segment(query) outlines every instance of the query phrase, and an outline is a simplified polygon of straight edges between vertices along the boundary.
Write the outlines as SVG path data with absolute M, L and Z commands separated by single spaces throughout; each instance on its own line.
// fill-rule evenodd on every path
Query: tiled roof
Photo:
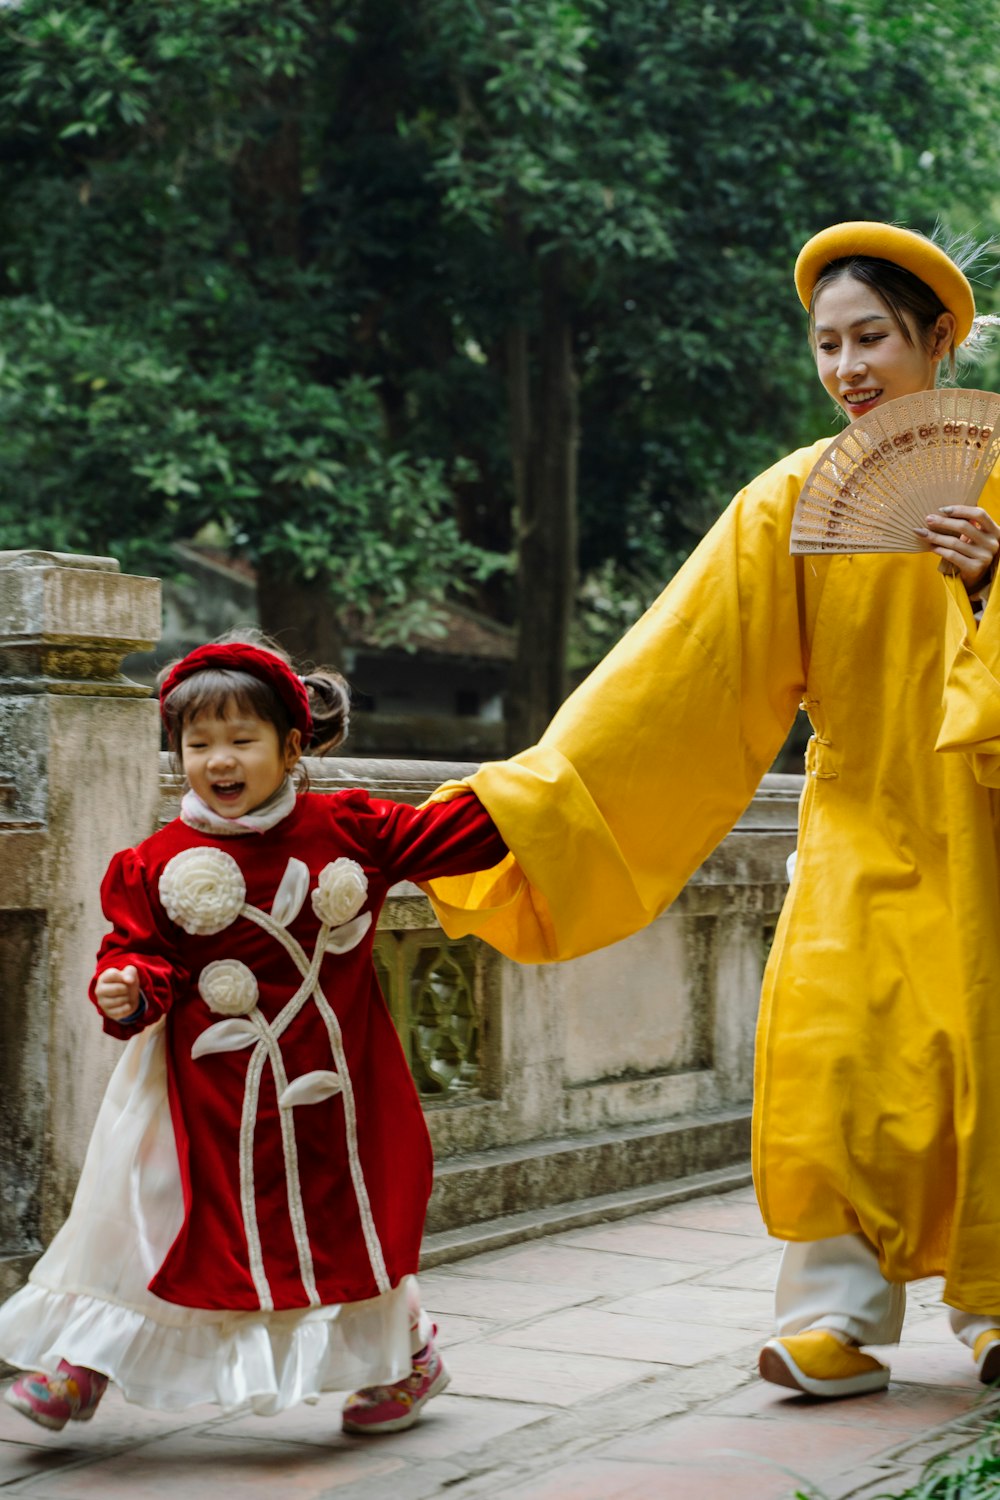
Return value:
M 515 636 L 512 628 L 453 601 L 444 601 L 435 607 L 441 626 L 441 634 L 414 633 L 413 639 L 421 652 L 434 655 L 503 661 L 513 660 L 515 650 Z M 175 543 L 175 549 L 184 561 L 201 565 L 224 574 L 252 588 L 256 586 L 256 570 L 247 559 L 230 554 L 221 548 L 190 542 Z M 349 645 L 376 652 L 403 652 L 403 648 L 386 646 L 364 622 L 356 610 L 345 611 L 342 622 Z

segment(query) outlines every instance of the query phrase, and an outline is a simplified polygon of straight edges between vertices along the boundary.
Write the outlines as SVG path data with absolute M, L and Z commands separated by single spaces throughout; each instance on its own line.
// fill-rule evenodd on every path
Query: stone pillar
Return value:
M 113 559 L 23 551 L 0 553 L 0 1172 L 0 1296 L 22 1280 L 27 1267 L 61 1222 L 70 1203 L 91 1128 L 118 1046 L 104 1035 L 87 995 L 98 935 L 106 929 L 99 903 L 99 884 L 112 853 L 147 836 L 154 826 L 158 792 L 158 714 L 147 688 L 129 682 L 119 670 L 125 654 L 153 647 L 160 635 L 160 584 L 156 579 L 124 576 Z

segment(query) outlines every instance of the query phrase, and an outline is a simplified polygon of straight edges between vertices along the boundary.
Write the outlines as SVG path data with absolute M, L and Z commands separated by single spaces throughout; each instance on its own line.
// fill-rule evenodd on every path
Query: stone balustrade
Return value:
M 439 1162 L 428 1227 L 434 1255 L 457 1254 L 470 1226 L 512 1222 L 527 1213 L 592 1200 L 612 1211 L 615 1198 L 670 1179 L 708 1173 L 746 1161 L 754 1027 L 761 970 L 785 889 L 784 860 L 794 844 L 800 777 L 770 776 L 732 833 L 698 871 L 667 914 L 622 944 L 563 965 L 524 969 L 472 939 L 451 943 L 437 927 L 429 902 L 415 887 L 397 887 L 386 904 L 375 944 L 378 973 L 423 1099 Z M 123 576 L 113 560 L 0 552 L 0 1135 L 0 1296 L 16 1286 L 67 1210 L 98 1104 L 119 1045 L 103 1035 L 84 996 L 104 924 L 99 907 L 99 882 L 110 856 L 176 814 L 182 782 L 160 747 L 156 705 L 120 673 L 125 654 L 152 646 L 160 632 L 158 582 Z M 362 784 L 375 793 L 418 803 L 437 785 L 473 769 L 451 763 L 334 759 L 305 762 L 315 792 Z

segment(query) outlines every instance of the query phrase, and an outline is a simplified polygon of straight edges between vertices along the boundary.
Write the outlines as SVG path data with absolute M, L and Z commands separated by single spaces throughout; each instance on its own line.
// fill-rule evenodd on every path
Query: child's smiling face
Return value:
M 246 711 L 230 699 L 225 706 L 223 717 L 205 713 L 185 723 L 181 735 L 181 752 L 183 768 L 191 787 L 212 811 L 226 819 L 237 819 L 260 806 L 277 790 L 298 759 L 300 751 L 300 732 L 292 728 L 283 750 L 275 724 Z

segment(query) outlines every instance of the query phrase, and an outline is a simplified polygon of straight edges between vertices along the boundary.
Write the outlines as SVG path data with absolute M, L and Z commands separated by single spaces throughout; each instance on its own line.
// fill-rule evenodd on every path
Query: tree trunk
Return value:
M 297 97 L 290 86 L 282 89 L 279 85 L 268 100 L 259 103 L 259 134 L 244 139 L 234 163 L 232 180 L 234 212 L 246 235 L 254 262 L 270 258 L 286 259 L 297 265 L 302 259 L 302 148 Z
M 528 338 L 523 326 L 514 330 L 508 340 L 512 462 L 517 509 L 518 553 L 517 596 L 517 648 L 509 696 L 507 731 L 508 752 L 514 753 L 537 739 L 568 692 L 567 659 L 577 573 L 577 476 L 578 420 L 577 383 L 573 360 L 571 315 L 564 287 L 562 257 L 557 254 L 544 258 L 541 267 L 540 327 L 535 361 L 536 385 L 532 396 Z
M 342 623 L 338 617 L 336 601 L 323 580 L 304 581 L 296 577 L 280 557 L 265 557 L 259 562 L 257 578 L 258 612 L 261 628 L 285 649 L 298 667 L 326 666 L 341 669 L 345 644 Z

